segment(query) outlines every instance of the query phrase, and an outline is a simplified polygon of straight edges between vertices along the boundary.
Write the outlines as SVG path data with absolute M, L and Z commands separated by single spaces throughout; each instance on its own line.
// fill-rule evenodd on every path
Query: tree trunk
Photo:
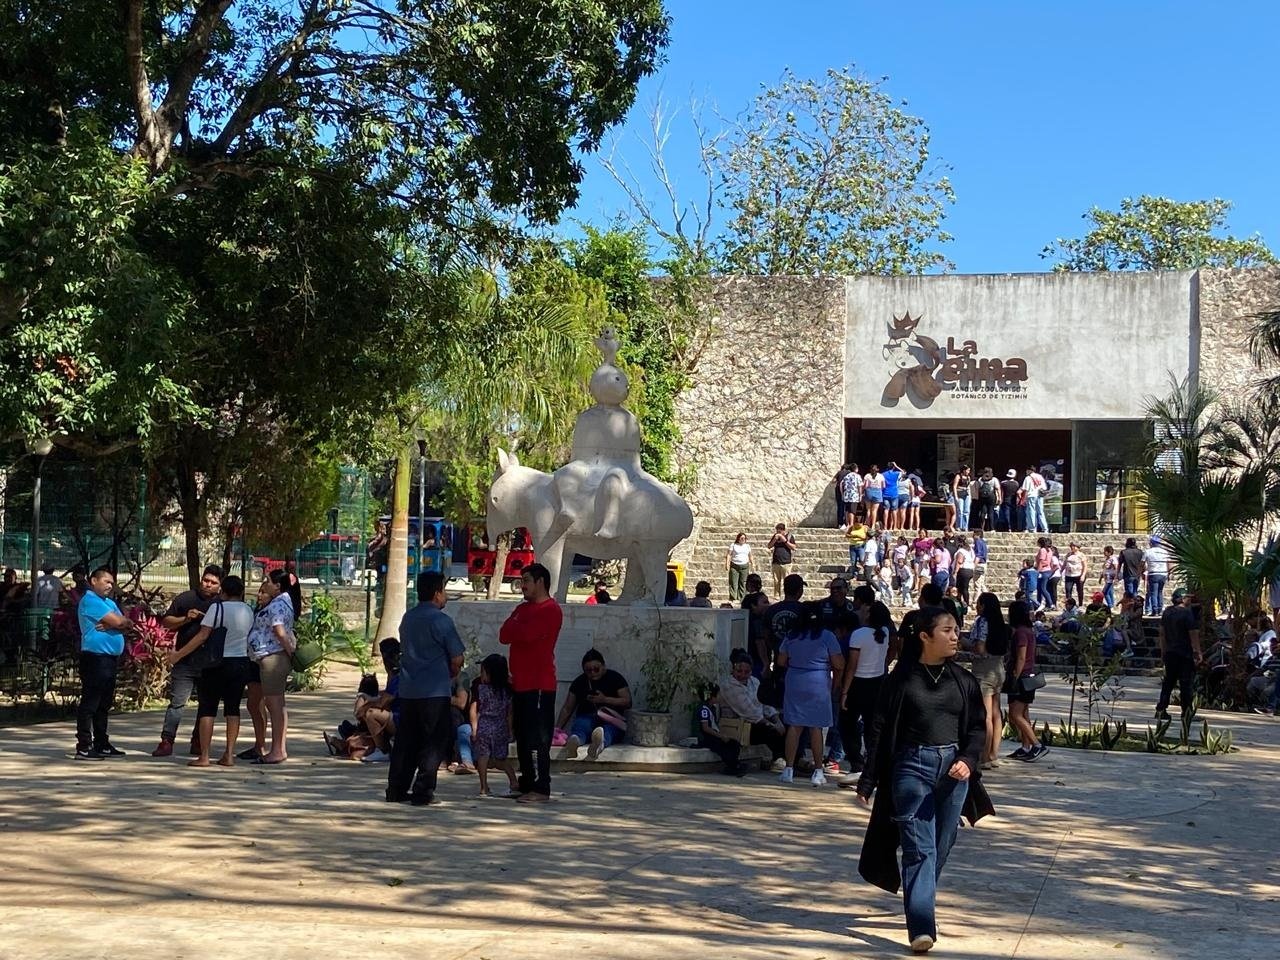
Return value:
M 180 465 L 177 472 L 178 501 L 181 511 L 181 524 L 184 534 L 185 559 L 190 589 L 194 589 L 198 586 L 201 570 L 199 537 L 201 533 L 200 499 L 194 472 Z
M 388 557 L 382 608 L 375 641 L 398 636 L 400 623 L 407 608 L 408 540 L 408 529 L 411 476 L 411 453 L 406 445 L 397 456 L 394 475 L 392 511 Z
M 487 599 L 492 600 L 498 599 L 506 564 L 510 551 L 512 540 L 512 532 L 508 531 L 499 535 L 494 545 L 495 551 L 495 560 L 494 573 L 490 580 L 487 592 Z

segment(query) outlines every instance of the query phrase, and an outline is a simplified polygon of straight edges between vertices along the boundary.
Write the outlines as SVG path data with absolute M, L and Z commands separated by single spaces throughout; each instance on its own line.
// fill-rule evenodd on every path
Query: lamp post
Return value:
M 32 536 L 30 608 L 37 609 L 37 593 L 36 586 L 38 581 L 40 565 L 40 524 L 41 502 L 41 477 L 43 464 L 53 447 L 52 441 L 47 437 L 26 439 L 26 449 L 34 458 L 34 478 L 32 508 Z
M 425 483 L 426 475 L 425 471 L 426 463 L 425 459 L 426 447 L 426 439 L 418 438 L 417 443 L 419 458 L 419 496 L 417 556 L 417 576 L 423 573 L 425 522 Z

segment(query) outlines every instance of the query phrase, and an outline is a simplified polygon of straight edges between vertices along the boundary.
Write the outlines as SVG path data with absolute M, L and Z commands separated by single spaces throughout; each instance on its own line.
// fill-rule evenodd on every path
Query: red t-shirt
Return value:
M 538 691 L 554 692 L 557 686 L 554 651 L 563 620 L 562 609 L 553 597 L 541 602 L 522 602 L 516 607 L 500 629 L 499 639 L 501 644 L 511 646 L 509 669 L 512 688 L 515 692 Z

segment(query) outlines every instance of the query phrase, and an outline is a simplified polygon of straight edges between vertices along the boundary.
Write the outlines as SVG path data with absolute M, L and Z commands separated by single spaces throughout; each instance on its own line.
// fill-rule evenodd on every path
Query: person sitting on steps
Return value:
M 556 726 L 570 733 L 560 755 L 562 759 L 573 759 L 583 743 L 589 741 L 588 759 L 596 759 L 605 748 L 621 740 L 626 728 L 619 727 L 609 714 L 619 717 L 632 706 L 632 697 L 627 681 L 620 673 L 606 668 L 603 654 L 592 648 L 582 657 L 583 672 L 573 681 L 559 715 Z

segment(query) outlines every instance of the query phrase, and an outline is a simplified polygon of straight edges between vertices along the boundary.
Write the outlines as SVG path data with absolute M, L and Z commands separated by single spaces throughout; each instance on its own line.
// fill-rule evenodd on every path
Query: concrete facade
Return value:
M 845 418 L 875 429 L 1047 429 L 1087 431 L 1091 426 L 1141 422 L 1148 397 L 1167 395 L 1171 377 L 1196 376 L 1228 393 L 1241 391 L 1259 378 L 1246 350 L 1249 318 L 1261 310 L 1280 309 L 1280 268 L 1132 273 L 820 278 L 728 276 L 712 282 L 709 295 L 718 330 L 701 354 L 693 385 L 677 403 L 684 435 L 679 463 L 696 468 L 690 500 L 698 516 L 733 522 L 785 521 L 792 526 L 834 524 L 831 479 L 845 456 Z

